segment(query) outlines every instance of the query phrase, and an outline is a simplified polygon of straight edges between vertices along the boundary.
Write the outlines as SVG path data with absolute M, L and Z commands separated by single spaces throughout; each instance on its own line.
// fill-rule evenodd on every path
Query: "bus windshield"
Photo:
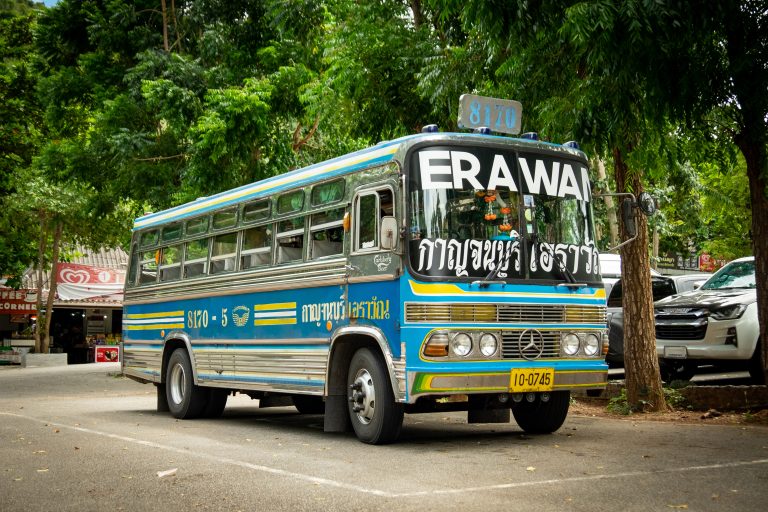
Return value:
M 409 216 L 409 260 L 413 271 L 422 276 L 447 279 L 483 279 L 493 272 L 496 278 L 565 280 L 564 271 L 592 282 L 598 274 L 588 182 L 585 163 L 564 158 L 481 148 L 422 148 L 411 158 Z

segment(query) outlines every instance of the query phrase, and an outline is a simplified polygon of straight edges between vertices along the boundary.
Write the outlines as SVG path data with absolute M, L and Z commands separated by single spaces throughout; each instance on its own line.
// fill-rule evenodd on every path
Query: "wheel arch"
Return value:
M 348 367 L 354 353 L 360 348 L 367 347 L 382 356 L 386 367 L 394 396 L 400 402 L 404 397 L 404 393 L 399 389 L 392 352 L 383 333 L 377 328 L 365 326 L 350 326 L 338 329 L 331 338 L 328 359 L 326 367 L 326 376 L 325 395 L 346 395 L 346 383 Z
M 166 383 L 168 363 L 172 353 L 179 348 L 183 348 L 187 351 L 191 364 L 193 376 L 193 383 L 198 385 L 198 378 L 195 357 L 192 348 L 191 340 L 186 333 L 179 331 L 172 331 L 165 336 L 161 367 L 161 383 Z

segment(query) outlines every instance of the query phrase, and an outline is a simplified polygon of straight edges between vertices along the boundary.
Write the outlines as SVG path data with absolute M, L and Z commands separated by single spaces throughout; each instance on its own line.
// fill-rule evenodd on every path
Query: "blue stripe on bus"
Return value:
M 304 386 L 322 387 L 325 385 L 325 381 L 297 379 L 290 379 L 268 378 L 247 376 L 235 374 L 230 376 L 215 374 L 202 374 L 198 373 L 198 378 L 203 380 L 218 381 L 227 381 L 234 382 L 238 381 L 259 383 L 264 384 L 282 384 Z
M 261 345 L 245 345 L 233 344 L 225 342 L 218 343 L 220 344 L 201 345 L 193 344 L 193 351 L 202 350 L 230 350 L 234 351 L 241 350 L 273 350 L 277 349 L 290 351 L 295 350 L 304 350 L 327 351 L 329 346 L 325 345 L 282 345 L 278 343 Z

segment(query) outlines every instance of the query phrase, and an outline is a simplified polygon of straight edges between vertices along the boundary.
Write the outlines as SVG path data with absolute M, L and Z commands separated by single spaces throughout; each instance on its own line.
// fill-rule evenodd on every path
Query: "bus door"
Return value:
M 393 185 L 381 185 L 357 190 L 352 205 L 352 245 L 350 253 L 350 264 L 348 268 L 348 312 L 351 325 L 374 326 L 381 330 L 392 343 L 397 338 L 394 326 L 399 315 L 398 284 L 397 278 L 402 274 L 402 260 L 399 227 L 401 223 L 397 220 L 402 214 L 397 211 L 395 189 Z M 399 353 L 399 347 L 395 347 L 391 344 L 394 354 Z

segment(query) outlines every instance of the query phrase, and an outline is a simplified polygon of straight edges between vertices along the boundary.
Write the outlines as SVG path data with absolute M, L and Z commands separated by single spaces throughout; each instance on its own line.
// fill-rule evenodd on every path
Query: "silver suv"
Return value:
M 721 269 L 696 290 L 664 298 L 655 303 L 656 344 L 663 380 L 689 380 L 702 365 L 712 365 L 726 369 L 748 369 L 754 382 L 762 382 L 763 376 L 760 353 L 754 257 L 736 259 Z

